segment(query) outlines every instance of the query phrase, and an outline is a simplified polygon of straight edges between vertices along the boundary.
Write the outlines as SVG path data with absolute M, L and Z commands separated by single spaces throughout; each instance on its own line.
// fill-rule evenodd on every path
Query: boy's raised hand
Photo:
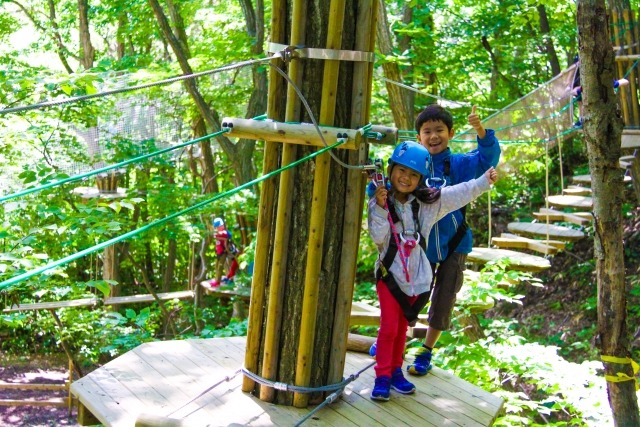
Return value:
M 498 174 L 496 170 L 492 167 L 490 167 L 484 174 L 491 185 L 493 185 L 498 179 Z
M 484 138 L 486 134 L 486 132 L 482 124 L 481 123 L 480 117 L 477 115 L 476 110 L 477 106 L 473 105 L 472 110 L 469 116 L 468 117 L 468 122 L 476 131 L 480 139 Z

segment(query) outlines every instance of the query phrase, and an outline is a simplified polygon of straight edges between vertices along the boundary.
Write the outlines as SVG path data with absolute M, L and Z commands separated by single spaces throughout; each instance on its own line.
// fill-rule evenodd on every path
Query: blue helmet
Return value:
M 431 156 L 427 149 L 418 143 L 411 141 L 407 141 L 398 144 L 388 162 L 390 169 L 396 164 L 402 165 L 415 171 L 422 175 L 423 178 L 429 175 L 428 169 L 431 161 Z
M 224 226 L 224 222 L 222 218 L 215 218 L 213 221 L 213 226 L 216 227 Z

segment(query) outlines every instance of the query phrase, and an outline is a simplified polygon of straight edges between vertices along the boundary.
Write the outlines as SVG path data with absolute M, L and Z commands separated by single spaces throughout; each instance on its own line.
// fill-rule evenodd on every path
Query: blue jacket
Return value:
M 486 129 L 486 134 L 483 139 L 477 138 L 478 148 L 463 154 L 453 154 L 449 148 L 438 154 L 433 156 L 430 168 L 431 177 L 445 178 L 448 186 L 471 180 L 481 176 L 489 167 L 498 165 L 501 150 L 493 129 Z M 430 232 L 427 248 L 427 257 L 431 263 L 438 263 L 447 257 L 449 250 L 448 244 L 455 234 L 464 219 L 460 209 L 448 214 L 437 222 Z M 473 245 L 472 232 L 470 227 L 454 251 L 466 254 L 470 252 Z M 449 159 L 450 169 L 449 176 L 444 177 L 445 159 Z

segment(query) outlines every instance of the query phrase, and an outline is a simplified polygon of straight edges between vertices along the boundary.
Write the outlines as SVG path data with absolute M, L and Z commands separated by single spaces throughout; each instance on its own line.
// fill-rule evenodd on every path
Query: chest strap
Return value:
M 409 304 L 408 297 L 401 289 L 398 285 L 393 275 L 389 273 L 392 264 L 398 253 L 398 248 L 395 239 L 391 238 L 388 249 L 384 257 L 376 274 L 376 279 L 384 282 L 400 306 L 405 317 L 411 326 L 414 326 L 418 319 L 418 315 L 426 305 L 429 299 L 430 291 L 419 294 L 417 299 L 413 304 Z M 420 206 L 418 200 L 414 199 L 411 204 L 412 212 L 414 223 L 419 225 L 419 210 Z M 394 224 L 400 221 L 395 208 L 391 208 L 389 213 Z M 422 250 L 426 252 L 426 239 L 422 235 L 419 244 Z

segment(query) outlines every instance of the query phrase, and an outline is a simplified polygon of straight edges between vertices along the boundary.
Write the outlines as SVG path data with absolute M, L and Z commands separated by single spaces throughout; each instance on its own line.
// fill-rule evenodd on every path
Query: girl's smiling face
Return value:
M 392 169 L 390 180 L 393 188 L 395 192 L 395 196 L 397 200 L 403 203 L 407 200 L 409 194 L 413 192 L 417 187 L 421 178 L 421 174 L 412 169 L 402 165 L 396 164 Z

